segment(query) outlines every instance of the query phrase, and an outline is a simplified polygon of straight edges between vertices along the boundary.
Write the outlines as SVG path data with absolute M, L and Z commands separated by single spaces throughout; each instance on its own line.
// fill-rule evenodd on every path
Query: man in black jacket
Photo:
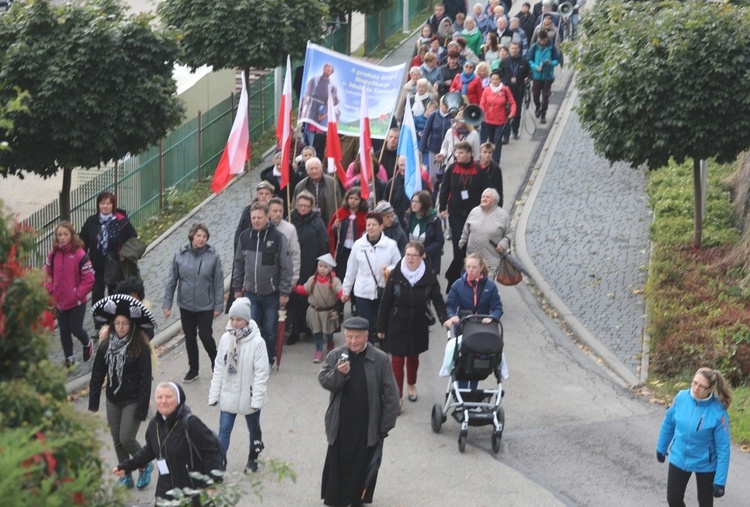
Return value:
M 261 330 L 265 342 L 270 364 L 275 364 L 276 334 L 278 318 L 278 310 L 287 304 L 292 287 L 293 268 L 287 240 L 270 222 L 268 205 L 258 202 L 252 205 L 250 211 L 251 227 L 240 234 L 235 253 L 232 286 L 235 299 L 244 296 L 250 298 L 253 319 Z
M 476 162 L 473 158 L 471 145 L 465 141 L 460 141 L 455 148 L 455 163 L 446 170 L 441 183 L 439 194 L 439 208 L 441 218 L 448 218 L 450 228 L 452 236 L 454 259 L 463 259 L 464 253 L 458 244 L 460 239 L 464 224 L 471 210 L 480 204 L 481 194 L 489 185 L 489 174 L 485 171 L 480 171 Z
M 520 121 L 523 109 L 526 85 L 530 76 L 530 67 L 528 61 L 521 54 L 521 48 L 519 42 L 512 42 L 510 46 L 510 56 L 501 62 L 500 69 L 503 83 L 510 88 L 517 105 L 515 116 L 510 123 L 510 129 L 507 125 L 503 136 L 503 142 L 507 144 L 512 129 L 514 139 L 518 140 L 520 136 L 519 131 Z

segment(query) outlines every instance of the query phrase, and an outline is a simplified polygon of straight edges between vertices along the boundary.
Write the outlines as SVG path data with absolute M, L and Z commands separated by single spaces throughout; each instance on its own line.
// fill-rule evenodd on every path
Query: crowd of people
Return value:
M 510 216 L 503 206 L 502 146 L 519 137 L 524 95 L 530 86 L 537 116 L 544 124 L 555 67 L 561 63 L 559 47 L 562 18 L 550 0 L 533 7 L 527 3 L 509 20 L 510 2 L 492 1 L 469 8 L 461 1 L 440 2 L 422 28 L 395 118 L 409 107 L 414 117 L 422 157 L 421 188 L 407 194 L 404 178 L 405 157 L 397 155 L 399 132 L 396 120 L 372 158 L 374 174 L 364 178 L 359 158 L 345 161 L 345 181 L 323 170 L 325 132 L 315 129 L 289 168 L 283 168 L 280 153 L 262 173 L 252 200 L 240 215 L 234 238 L 229 298 L 224 308 L 224 270 L 206 224 L 195 223 L 167 269 L 162 311 L 168 319 L 176 302 L 185 336 L 188 363 L 184 383 L 199 378 L 199 338 L 212 365 L 208 403 L 220 407 L 218 437 L 187 408 L 184 390 L 173 381 L 156 386 L 156 415 L 149 421 L 144 447 L 135 438 L 141 423 L 147 419 L 153 379 L 153 321 L 137 271 L 137 234 L 112 194 L 104 191 L 97 199 L 98 212 L 86 221 L 79 236 L 70 222 L 60 222 L 45 266 L 48 292 L 54 297 L 66 366 L 73 366 L 73 335 L 82 343 L 84 362 L 95 356 L 90 383 L 90 410 L 98 411 L 101 390 L 105 391 L 107 417 L 118 461 L 114 471 L 123 487 L 147 488 L 155 463 L 159 473 L 156 495 L 163 498 L 173 487 L 202 487 L 186 471 L 224 470 L 235 417 L 244 415 L 250 436 L 246 472 L 256 472 L 263 444 L 260 417 L 266 402 L 270 368 L 276 363 L 277 339 L 291 346 L 308 339 L 313 345 L 312 362 L 321 364 L 319 382 L 331 395 L 325 423 L 328 446 L 320 493 L 326 505 L 359 505 L 371 502 L 375 481 L 365 473 L 408 400 L 416 403 L 419 356 L 428 350 L 430 329 L 438 323 L 451 330 L 465 315 L 484 315 L 498 321 L 504 312 L 495 277 L 503 255 L 511 250 L 513 231 Z M 662 462 L 670 448 L 669 503 L 679 505 L 691 472 L 698 474 L 699 498 L 723 495 L 728 459 L 726 410 L 732 396 L 718 371 L 698 371 L 689 394 L 680 393 L 666 417 L 656 452 Z M 685 457 L 693 444 L 684 425 L 689 403 L 700 404 L 704 413 L 696 431 L 716 453 L 697 465 Z M 83 327 L 89 293 L 99 334 L 90 338 Z M 230 320 L 217 346 L 213 333 L 213 322 L 225 308 Z M 452 264 L 442 266 L 446 238 L 452 244 Z M 484 119 L 479 123 L 465 108 L 473 104 L 481 109 Z M 278 333 L 280 310 L 286 310 L 286 335 Z M 289 170 L 290 187 L 281 189 L 282 172 Z M 457 109 L 445 96 L 452 92 L 460 97 Z M 362 185 L 372 188 L 370 201 L 363 198 Z M 577 26 L 578 2 L 569 21 Z M 446 278 L 444 300 L 440 277 Z M 343 343 L 335 335 L 343 329 Z

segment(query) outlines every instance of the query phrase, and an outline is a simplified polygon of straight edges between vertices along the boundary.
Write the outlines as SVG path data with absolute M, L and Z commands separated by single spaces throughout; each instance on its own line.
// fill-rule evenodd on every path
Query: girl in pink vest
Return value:
M 93 353 L 93 344 L 83 326 L 88 296 L 94 284 L 94 272 L 90 261 L 83 248 L 83 243 L 70 222 L 62 221 L 55 229 L 55 236 L 53 247 L 49 253 L 44 268 L 46 276 L 45 288 L 54 300 L 61 342 L 65 356 L 64 367 L 69 368 L 74 366 L 73 344 L 71 335 L 75 335 L 83 346 L 83 360 L 88 361 Z

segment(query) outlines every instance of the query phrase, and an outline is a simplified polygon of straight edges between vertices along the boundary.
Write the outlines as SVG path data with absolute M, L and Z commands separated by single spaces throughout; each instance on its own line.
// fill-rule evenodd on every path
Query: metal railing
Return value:
M 398 0 L 393 6 L 376 15 L 367 15 L 365 18 L 365 55 L 368 55 L 380 47 L 384 46 L 387 38 L 403 30 L 403 10 L 404 0 Z M 413 19 L 431 4 L 431 0 L 409 0 L 409 22 Z

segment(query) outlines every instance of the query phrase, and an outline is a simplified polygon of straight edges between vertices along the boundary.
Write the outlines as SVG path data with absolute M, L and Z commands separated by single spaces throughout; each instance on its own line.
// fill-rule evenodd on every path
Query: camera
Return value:
M 349 356 L 348 353 L 345 352 L 341 354 L 340 359 L 341 362 L 346 362 L 349 360 Z

